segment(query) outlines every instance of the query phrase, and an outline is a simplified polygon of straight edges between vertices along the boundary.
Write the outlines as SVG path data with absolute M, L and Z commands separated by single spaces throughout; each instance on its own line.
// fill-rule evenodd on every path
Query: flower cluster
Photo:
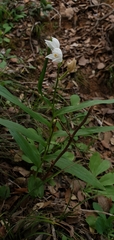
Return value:
M 56 38 L 52 37 L 52 41 L 48 40 L 45 40 L 46 45 L 51 49 L 52 53 L 46 56 L 46 58 L 53 60 L 51 61 L 57 63 L 61 63 L 63 59 L 63 55 L 61 49 L 60 48 L 60 44 L 58 40 Z

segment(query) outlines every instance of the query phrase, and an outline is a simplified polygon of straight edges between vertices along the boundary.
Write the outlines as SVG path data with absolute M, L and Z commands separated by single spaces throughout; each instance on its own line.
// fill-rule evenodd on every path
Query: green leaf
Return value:
M 36 131 L 36 130 L 32 128 L 28 128 L 27 130 L 29 131 L 32 136 L 37 136 L 35 135 L 40 136 Z M 30 138 L 29 141 L 33 144 L 34 144 L 34 140 Z M 40 140 L 40 139 L 39 138 L 39 140 Z
M 105 231 L 107 235 L 107 230 L 109 232 L 111 231 L 112 232 L 113 231 L 113 234 L 114 234 L 114 227 L 113 226 L 114 226 L 114 216 L 110 216 L 110 217 L 108 217 L 107 221 L 106 221 L 107 229 L 105 229 L 106 231 Z M 114 236 L 114 235 L 113 235 Z
M 114 202 L 110 210 L 111 215 L 112 214 L 114 214 Z
M 63 114 L 66 114 L 72 112 L 78 111 L 83 109 L 86 108 L 96 105 L 101 104 L 109 104 L 114 103 L 114 99 L 109 99 L 111 100 L 94 100 L 86 101 L 82 103 L 78 104 L 80 105 L 73 106 L 63 107 L 63 108 L 56 111 L 55 116 L 55 117 L 59 116 Z
M 33 162 L 29 159 L 31 158 L 29 158 L 23 154 L 22 156 L 22 160 L 23 160 L 28 163 L 33 164 Z
M 93 154 L 90 159 L 89 166 L 90 169 L 94 176 L 97 176 L 108 169 L 110 166 L 110 162 L 107 160 L 102 160 L 99 153 L 97 152 L 93 153 Z
M 29 138 L 37 142 L 39 142 L 44 146 L 45 146 L 45 142 L 43 138 L 39 135 L 38 135 L 36 131 L 34 129 L 34 133 L 33 131 L 30 130 L 32 129 L 27 129 L 21 125 L 17 123 L 7 120 L 3 119 L 0 118 L 0 124 L 6 127 L 10 130 L 14 131 L 19 132 L 28 138 Z
M 4 185 L 5 186 L 0 186 L 0 197 L 3 199 L 8 199 L 6 198 L 10 197 L 10 188 L 9 187 Z
M 114 173 L 108 173 L 104 175 L 100 178 L 101 185 L 102 184 L 104 186 L 108 186 L 109 185 L 110 186 L 114 184 Z
M 3 40 L 8 43 L 10 42 L 10 39 L 6 37 L 4 37 Z
M 95 224 L 95 228 L 99 234 L 103 234 L 105 232 L 106 228 L 106 220 L 102 219 L 104 218 L 98 217 Z
M 85 144 L 81 142 L 80 143 L 76 143 L 76 147 L 80 149 L 81 152 L 87 152 L 88 148 L 89 147 Z
M 114 126 L 104 126 L 102 127 L 98 126 L 100 127 L 87 128 L 83 128 L 79 130 L 76 134 L 76 136 L 87 136 L 99 133 L 104 132 L 110 131 L 114 130 Z
M 74 162 L 73 162 L 63 155 L 58 161 L 55 165 L 64 171 L 71 174 L 72 175 L 84 181 L 89 184 L 89 185 L 99 189 L 103 189 L 103 187 L 101 183 L 97 180 L 93 174 L 81 165 Z
M 2 96 L 11 102 L 18 106 L 22 109 L 23 109 L 23 111 L 27 113 L 34 119 L 35 119 L 40 122 L 48 126 L 49 127 L 50 127 L 50 123 L 49 122 L 46 118 L 42 117 L 42 115 L 33 111 L 27 107 L 22 103 L 21 103 L 19 99 L 18 101 L 18 98 L 14 96 L 4 87 L 0 85 L 0 95 Z
M 45 10 L 49 11 L 53 10 L 53 8 L 51 4 L 47 4 L 47 7 L 46 5 Z
M 68 134 L 65 132 L 67 131 L 59 130 L 53 133 L 53 135 L 54 139 L 58 137 L 68 137 Z
M 4 23 L 3 26 L 3 28 L 6 30 L 4 32 L 5 34 L 9 32 L 12 28 L 8 23 Z
M 57 161 L 56 166 L 63 170 L 65 172 L 69 173 L 74 176 L 75 176 L 80 179 L 84 181 L 89 184 L 89 185 L 99 189 L 104 189 L 103 185 L 99 182 L 97 178 L 89 171 L 81 165 L 74 162 L 73 163 L 74 158 L 74 154 L 70 152 L 67 152 Z M 51 161 L 57 157 L 59 155 L 60 151 L 57 151 L 57 152 L 53 154 L 47 155 L 45 160 L 47 161 Z
M 102 195 L 108 198 L 111 198 L 113 202 L 114 200 L 114 186 L 107 186 L 109 187 L 105 186 L 105 189 L 102 191 L 98 190 L 97 193 L 98 195 Z
M 64 235 L 62 235 L 62 239 L 60 240 L 68 240 L 68 238 Z M 71 238 L 70 237 L 70 239 L 71 239 Z
M 0 68 L 3 69 L 7 66 L 7 64 L 5 60 L 1 61 L 3 62 L 0 62 Z
M 100 211 L 98 212 L 99 216 L 100 216 L 104 219 L 106 219 L 106 215 L 102 213 L 99 212 L 103 212 L 103 210 L 101 206 L 96 202 L 93 202 L 93 206 L 94 210 Z
M 89 167 L 91 171 L 94 175 L 95 176 L 97 176 L 97 169 L 99 165 L 100 165 L 102 161 L 99 153 L 97 152 L 93 153 L 94 154 L 90 157 L 89 166 Z
M 4 80 L 0 82 L 1 85 L 3 86 L 7 85 L 5 86 L 9 85 L 13 85 L 14 84 L 13 81 L 9 80 Z
M 110 126 L 102 127 L 98 126 L 100 127 L 88 128 L 83 128 L 78 131 L 75 136 L 75 137 L 82 136 L 88 136 L 99 133 L 104 132 L 110 131 L 114 130 L 114 126 Z M 66 131 L 60 130 L 56 132 L 54 132 L 53 136 L 56 137 L 60 137 L 65 136 L 63 137 L 68 137 L 68 133 L 67 135 Z M 70 131 L 70 134 L 74 133 L 72 132 L 74 131 Z
M 73 95 L 70 97 L 71 105 L 76 107 L 76 105 L 79 105 L 80 101 L 80 99 L 78 95 Z
M 60 158 L 64 161 L 66 161 L 66 159 L 69 159 L 71 164 L 71 160 L 72 162 L 74 159 L 74 154 L 71 152 L 68 152 L 64 153 L 64 155 Z M 62 150 L 59 150 L 55 152 L 55 153 L 47 155 L 45 161 L 51 161 L 57 157 L 61 151 Z
M 5 53 L 5 56 L 8 57 L 11 51 L 11 50 L 12 49 L 8 48 Z
M 33 197 L 38 197 L 42 198 L 44 195 L 44 184 L 41 180 L 40 178 L 37 178 L 33 175 L 32 174 L 28 180 L 28 188 L 29 194 Z
M 38 90 L 41 95 L 42 93 L 42 84 L 44 79 L 47 66 L 48 61 L 48 57 L 47 59 L 46 57 L 43 68 L 38 81 Z M 50 52 L 50 50 L 48 47 L 47 56 Z
M 93 216 L 88 216 L 86 219 L 86 221 L 90 227 L 94 229 L 95 228 L 95 224 L 97 219 L 97 217 Z
M 24 153 L 32 162 L 32 164 L 33 162 L 36 167 L 37 165 L 37 169 L 41 166 L 41 162 L 40 155 L 36 147 L 34 146 L 36 145 L 31 145 L 22 135 L 15 131 L 11 131 L 11 133 L 14 138 L 21 149 Z

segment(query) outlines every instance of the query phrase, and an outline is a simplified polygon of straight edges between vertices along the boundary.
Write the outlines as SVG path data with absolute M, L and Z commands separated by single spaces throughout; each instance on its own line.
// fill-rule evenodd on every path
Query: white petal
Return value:
M 52 50 L 54 49 L 52 42 L 53 41 L 45 40 L 46 45 Z
M 60 63 L 62 62 L 63 56 L 62 52 L 60 48 L 54 48 L 52 52 L 52 54 L 47 55 L 46 58 L 48 58 L 52 60 L 53 62 Z
M 52 52 L 53 56 L 54 56 L 52 61 L 57 63 L 61 63 L 63 58 L 63 56 L 62 52 L 60 48 L 55 48 Z
M 52 41 L 48 40 L 45 40 L 46 45 L 52 50 L 55 48 L 59 48 L 60 47 L 60 43 L 59 42 L 56 38 L 52 37 Z
M 55 49 L 56 48 L 60 48 L 60 44 L 58 40 L 59 39 L 57 39 L 53 37 L 52 36 L 52 41 Z
M 45 57 L 52 60 L 53 60 L 53 54 L 50 54 Z

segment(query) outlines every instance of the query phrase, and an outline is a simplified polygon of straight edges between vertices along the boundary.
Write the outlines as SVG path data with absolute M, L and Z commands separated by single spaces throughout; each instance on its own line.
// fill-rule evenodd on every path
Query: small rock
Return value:
M 97 69 L 100 69 L 98 70 L 105 68 L 105 64 L 101 62 L 99 64 L 98 62 Z

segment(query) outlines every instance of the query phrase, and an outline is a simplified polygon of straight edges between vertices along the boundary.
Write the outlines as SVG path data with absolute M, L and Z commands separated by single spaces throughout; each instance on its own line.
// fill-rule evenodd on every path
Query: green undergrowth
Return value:
M 4 216 L 0 216 L 0 219 L 4 224 L 7 231 L 5 238 L 1 238 L 7 240 L 20 240 L 25 239 L 30 240 L 37 239 L 38 235 L 40 239 L 49 239 L 47 238 L 53 239 L 53 236 L 57 236 L 55 237 L 59 240 L 71 240 L 75 239 L 80 240 L 84 240 L 83 236 L 81 237 L 77 232 L 71 233 L 72 237 L 70 236 L 69 235 L 69 229 L 67 230 L 63 223 L 60 222 L 59 217 L 60 216 L 56 216 L 56 218 L 49 216 L 49 214 L 46 214 L 37 212 L 35 213 L 30 214 L 26 217 L 20 218 L 20 220 L 14 224 L 12 224 L 12 216 L 10 216 L 10 220 L 8 215 L 7 221 L 8 222 L 4 221 Z
M 86 109 L 97 104 L 106 104 L 113 103 L 114 99 L 108 100 L 96 100 L 81 102 L 78 95 L 71 95 L 69 106 L 66 106 L 56 110 L 57 102 L 57 98 L 53 110 L 53 105 L 48 98 L 42 95 L 40 97 L 43 101 L 43 108 L 39 100 L 39 108 L 41 112 L 35 112 L 22 103 L 19 99 L 10 93 L 2 84 L 0 87 L 1 102 L 5 99 L 10 103 L 16 106 L 31 117 L 36 122 L 33 128 L 23 126 L 16 122 L 13 122 L 7 119 L 0 118 L 0 124 L 5 127 L 7 127 L 23 153 L 22 158 L 28 164 L 30 164 L 30 168 L 32 172 L 28 179 L 28 192 L 31 197 L 36 198 L 36 197 L 43 198 L 45 195 L 45 184 L 52 184 L 54 177 L 63 171 L 64 172 L 72 175 L 72 176 L 85 182 L 86 186 L 84 190 L 84 193 L 87 199 L 95 196 L 102 195 L 114 201 L 114 173 L 110 169 L 111 166 L 109 161 L 101 158 L 98 152 L 93 153 L 89 151 L 89 146 L 81 142 L 80 141 L 80 137 L 92 137 L 101 132 L 110 131 L 114 129 L 114 127 L 88 127 L 89 117 L 90 112 Z M 87 167 L 84 167 L 80 160 L 77 161 L 75 154 L 75 148 L 78 148 L 81 152 L 92 153 Z M 8 199 L 11 195 L 10 187 L 1 184 L 0 191 L 0 195 L 2 199 Z M 99 234 L 106 235 L 104 230 L 99 231 L 96 226 L 92 226 Z M 60 234 L 62 238 L 73 239 L 68 237 L 64 232 Z M 8 237 L 12 234 L 10 227 L 7 233 Z M 52 115 L 44 115 L 48 109 Z M 73 122 L 74 130 L 71 126 L 71 120 Z M 87 219 L 88 223 L 91 227 L 91 222 Z M 31 235 L 26 239 L 32 239 Z M 110 228 L 109 236 L 112 234 Z M 47 135 L 43 133 L 47 131 Z M 14 239 L 13 235 L 10 239 Z M 42 109 L 45 109 L 42 114 Z M 39 94 L 41 90 L 39 87 Z M 57 166 L 58 170 L 55 170 Z M 112 219 L 112 225 L 113 223 L 113 217 Z M 19 234 L 18 230 L 16 234 Z

